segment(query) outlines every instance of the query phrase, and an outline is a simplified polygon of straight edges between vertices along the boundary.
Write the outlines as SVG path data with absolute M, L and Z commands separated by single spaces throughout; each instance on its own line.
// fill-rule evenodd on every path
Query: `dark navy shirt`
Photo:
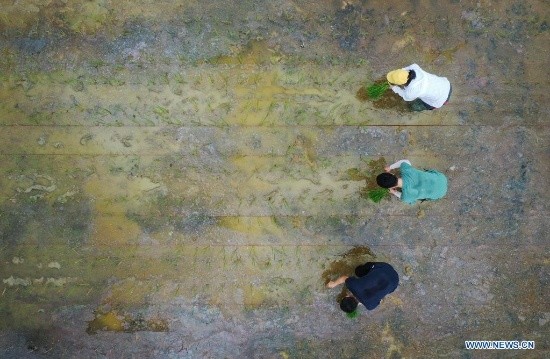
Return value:
M 386 263 L 379 262 L 373 264 L 373 267 L 369 270 L 367 274 L 361 277 L 349 277 L 345 282 L 346 286 L 351 292 L 368 310 L 372 310 L 378 306 L 382 298 L 391 293 L 397 288 L 399 282 L 399 278 L 397 273 L 392 266 Z

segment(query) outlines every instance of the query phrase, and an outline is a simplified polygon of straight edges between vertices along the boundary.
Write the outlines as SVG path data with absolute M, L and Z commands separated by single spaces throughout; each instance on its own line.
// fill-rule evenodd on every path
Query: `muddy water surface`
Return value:
M 498 255 L 513 252 L 519 232 L 531 246 L 522 265 L 536 291 L 544 271 L 538 232 L 544 225 L 536 215 L 544 212 L 544 195 L 531 188 L 529 173 L 547 168 L 548 132 L 544 126 L 545 79 L 548 9 L 542 1 L 465 2 L 267 1 L 243 1 L 231 6 L 213 1 L 44 1 L 26 0 L 3 3 L 0 18 L 0 250 L 0 339 L 1 357 L 99 355 L 110 357 L 113 348 L 142 357 L 410 357 L 460 354 L 458 332 L 476 333 L 478 337 L 513 338 L 516 332 L 545 343 L 539 335 L 545 324 L 543 303 L 531 295 L 524 307 L 502 291 L 501 277 L 514 284 L 515 274 Z M 402 278 L 400 288 L 375 311 L 351 325 L 334 304 L 337 294 L 325 289 L 326 281 L 373 259 L 392 262 Z M 389 90 L 380 101 L 366 101 L 361 91 L 392 69 L 415 63 L 452 81 L 454 94 L 449 106 L 431 113 L 411 113 L 405 103 Z M 421 168 L 435 168 L 447 173 L 451 186 L 446 201 L 406 207 L 394 198 L 375 204 L 366 197 L 383 166 L 405 157 Z M 442 344 L 436 353 L 425 339 Z M 488 247 L 498 252 L 485 255 Z

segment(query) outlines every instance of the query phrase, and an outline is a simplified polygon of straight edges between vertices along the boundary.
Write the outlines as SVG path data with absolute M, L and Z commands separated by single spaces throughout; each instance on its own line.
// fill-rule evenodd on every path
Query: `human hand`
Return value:
M 344 283 L 347 279 L 349 277 L 344 275 L 335 280 L 331 281 L 330 281 L 325 285 L 329 288 L 333 288 Z
M 390 172 L 391 170 L 390 166 L 387 166 L 384 168 L 385 172 Z

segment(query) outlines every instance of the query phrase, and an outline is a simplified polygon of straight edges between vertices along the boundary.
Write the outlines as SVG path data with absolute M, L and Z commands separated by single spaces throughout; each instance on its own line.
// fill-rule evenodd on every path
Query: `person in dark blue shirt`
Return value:
M 340 303 L 340 308 L 347 313 L 354 313 L 359 303 L 363 304 L 368 310 L 373 310 L 379 305 L 382 298 L 391 293 L 397 288 L 399 281 L 399 276 L 392 266 L 386 263 L 380 262 L 368 262 L 365 264 L 357 267 L 355 270 L 356 277 L 343 276 L 333 281 L 327 282 L 327 287 L 332 288 L 344 283 L 350 294 L 342 299 Z

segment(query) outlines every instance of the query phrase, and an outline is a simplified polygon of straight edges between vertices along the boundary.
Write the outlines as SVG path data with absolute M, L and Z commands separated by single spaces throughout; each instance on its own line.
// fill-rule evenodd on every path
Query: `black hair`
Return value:
M 357 309 L 358 303 L 358 302 L 356 298 L 351 296 L 347 296 L 342 299 L 340 303 L 340 307 L 344 312 L 349 313 L 353 312 Z
M 408 86 L 410 84 L 412 80 L 416 78 L 416 72 L 413 70 L 409 70 L 408 74 L 407 81 L 403 86 Z
M 373 262 L 368 262 L 364 264 L 356 267 L 354 272 L 357 277 L 362 277 L 369 273 L 375 263 Z
M 391 188 L 396 186 L 398 182 L 398 178 L 394 175 L 390 173 L 384 172 L 386 173 L 382 173 L 377 176 L 376 181 L 379 186 L 383 188 Z

